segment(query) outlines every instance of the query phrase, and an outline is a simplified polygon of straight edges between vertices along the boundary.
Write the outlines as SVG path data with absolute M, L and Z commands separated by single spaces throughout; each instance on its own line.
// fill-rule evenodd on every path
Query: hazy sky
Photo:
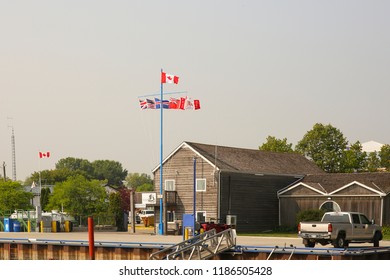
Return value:
M 79 0 L 13 1 L 1 0 L 0 5 L 0 162 L 6 162 L 8 176 L 12 178 L 11 125 L 15 128 L 17 179 L 22 180 L 38 169 L 53 169 L 60 158 L 75 157 L 89 160 L 104 159 L 119 161 L 128 172 L 148 173 L 159 164 L 160 120 L 159 110 L 139 110 L 138 96 L 160 92 L 160 69 L 180 77 L 179 85 L 165 85 L 164 91 L 187 91 L 187 95 L 200 100 L 201 110 L 195 111 L 165 110 L 164 115 L 164 156 L 168 154 L 184 141 L 257 149 L 269 135 L 284 138 L 295 145 L 315 123 L 331 124 L 339 129 L 350 142 L 375 140 L 381 143 L 390 143 L 390 96 L 390 1 L 329 0 L 319 1 L 242 1 L 181 1 Z M 38 160 L 38 151 L 51 151 L 50 159 Z

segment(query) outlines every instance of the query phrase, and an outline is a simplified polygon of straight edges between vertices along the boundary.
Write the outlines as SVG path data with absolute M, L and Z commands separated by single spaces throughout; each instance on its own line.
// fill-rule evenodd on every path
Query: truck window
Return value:
M 371 223 L 366 216 L 362 215 L 360 215 L 360 219 L 362 224 L 370 224 Z
M 360 222 L 359 215 L 357 214 L 352 214 L 352 219 L 354 224 L 360 224 Z
M 325 214 L 322 221 L 324 222 L 345 223 L 349 223 L 349 218 L 348 214 L 344 214 L 340 215 L 340 214 L 333 215 L 329 214 Z

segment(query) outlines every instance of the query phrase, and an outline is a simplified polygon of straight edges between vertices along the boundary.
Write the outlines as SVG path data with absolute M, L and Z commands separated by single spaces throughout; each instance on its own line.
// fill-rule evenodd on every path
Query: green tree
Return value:
M 118 193 L 112 193 L 109 195 L 108 204 L 108 214 L 113 217 L 115 218 L 115 224 L 118 229 L 118 231 L 125 231 L 128 229 L 123 226 L 125 225 L 124 220 L 124 209 L 122 209 L 121 204 L 121 199 L 119 191 Z
M 344 151 L 344 160 L 342 165 L 341 172 L 349 173 L 356 172 L 362 172 L 366 170 L 367 166 L 367 162 L 366 158 L 367 156 L 366 152 L 363 152 L 361 143 L 358 141 L 356 142 L 350 146 L 350 148 Z
M 84 172 L 78 170 L 60 169 L 55 169 L 53 170 L 43 170 L 40 172 L 34 172 L 30 177 L 26 179 L 25 184 L 26 185 L 30 185 L 34 182 L 36 183 L 34 184 L 39 184 L 40 179 L 41 181 L 42 186 L 51 185 L 53 185 L 58 182 L 62 182 L 67 180 L 70 177 L 78 175 L 83 175 L 84 177 Z
M 383 145 L 379 153 L 380 159 L 380 163 L 383 168 L 386 168 L 387 171 L 390 171 L 390 145 L 388 144 L 384 144 L 386 145 Z
M 56 169 L 52 170 L 45 170 L 33 173 L 30 177 L 26 179 L 25 184 L 30 185 L 34 182 L 38 185 L 40 178 L 43 185 L 53 185 L 58 182 L 64 182 L 70 177 L 81 175 L 87 179 L 106 180 L 110 186 L 120 186 L 127 175 L 127 170 L 123 169 L 121 163 L 109 160 L 97 160 L 91 163 L 87 160 L 78 158 L 67 157 L 69 158 L 60 159 L 56 165 Z
M 259 147 L 259 150 L 267 151 L 280 152 L 293 152 L 292 145 L 291 143 L 287 143 L 287 138 L 281 139 L 277 139 L 276 137 L 272 136 L 268 136 L 265 143 L 261 144 L 263 145 Z
M 24 210 L 32 209 L 31 200 L 33 198 L 33 194 L 25 191 L 23 187 L 19 182 L 11 181 L 5 181 L 7 182 L 0 181 L 0 209 L 5 210 L 25 209 Z
M 327 125 L 316 123 L 311 130 L 304 135 L 303 139 L 299 141 L 296 147 L 296 151 L 310 158 L 322 169 L 327 172 L 340 172 L 342 168 L 344 153 L 347 145 L 347 141 L 340 130 L 329 124 Z
M 381 163 L 379 158 L 377 152 L 370 152 L 367 158 L 367 170 L 370 172 L 376 172 L 381 167 Z
M 49 211 L 52 209 L 49 209 L 46 207 L 49 202 L 49 199 L 51 192 L 50 193 L 50 188 L 46 188 L 46 187 L 41 189 L 41 194 L 40 201 L 42 209 L 47 210 L 45 211 Z
M 106 200 L 107 196 L 104 186 L 105 182 L 94 180 L 89 180 L 80 175 L 68 178 L 66 181 L 55 184 L 53 192 L 49 199 L 49 202 L 47 206 L 48 209 L 55 209 L 59 210 L 63 208 L 65 212 L 75 216 L 84 216 L 97 215 L 101 213 L 106 212 L 107 206 Z
M 56 164 L 56 169 L 63 169 L 73 171 L 77 171 L 84 176 L 89 179 L 92 179 L 94 174 L 94 167 L 93 169 L 92 163 L 85 159 L 69 157 L 68 158 L 64 158 L 59 160 Z
M 153 181 L 150 176 L 144 173 L 141 174 L 137 173 L 130 173 L 126 178 L 127 185 L 130 186 L 139 192 L 153 191 L 154 187 L 153 186 Z
M 108 160 L 97 160 L 93 162 L 92 161 L 92 165 L 94 170 L 94 179 L 101 180 L 107 180 L 109 186 L 121 186 L 123 181 L 126 177 L 128 173 L 127 169 L 123 169 L 122 164 L 116 161 Z

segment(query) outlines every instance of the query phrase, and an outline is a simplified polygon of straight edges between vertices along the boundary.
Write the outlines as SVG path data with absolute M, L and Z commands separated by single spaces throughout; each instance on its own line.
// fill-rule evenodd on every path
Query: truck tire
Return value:
M 344 248 L 348 246 L 348 242 L 346 242 L 345 237 L 343 234 L 339 234 L 333 244 L 335 248 Z
M 375 247 L 379 247 L 379 242 L 381 238 L 380 235 L 380 233 L 376 232 L 373 239 L 373 246 Z
M 307 239 L 305 243 L 304 241 L 304 245 L 305 247 L 309 247 L 314 248 L 315 246 L 315 242 L 308 240 Z

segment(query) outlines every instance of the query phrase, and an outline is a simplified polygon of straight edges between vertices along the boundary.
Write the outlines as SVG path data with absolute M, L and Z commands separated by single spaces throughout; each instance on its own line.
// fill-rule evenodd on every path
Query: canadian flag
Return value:
M 168 74 L 164 72 L 161 72 L 161 83 L 173 83 L 178 84 L 179 78 L 178 76 Z
M 50 152 L 39 152 L 39 157 L 42 158 L 49 158 L 50 156 Z

